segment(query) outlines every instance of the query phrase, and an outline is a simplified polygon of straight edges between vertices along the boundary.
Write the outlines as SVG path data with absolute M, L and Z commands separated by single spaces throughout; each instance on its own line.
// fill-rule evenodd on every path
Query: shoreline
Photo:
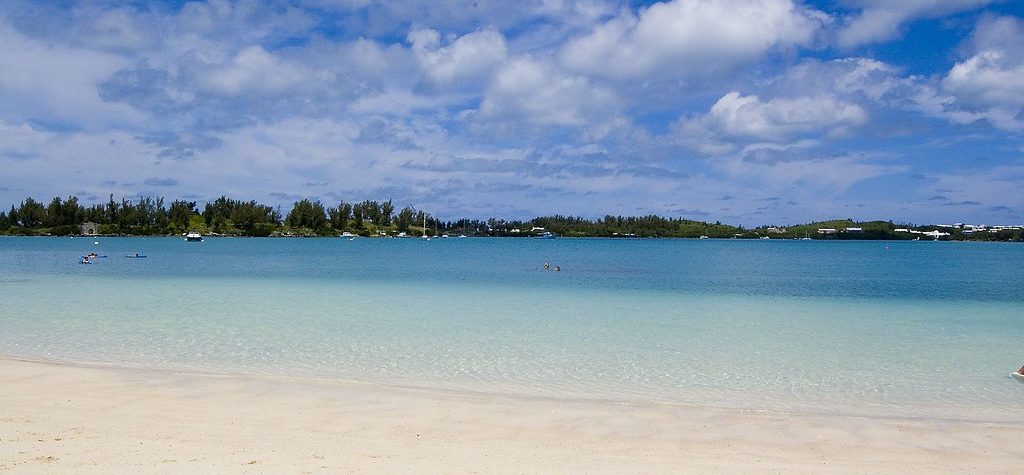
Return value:
M 212 469 L 219 472 L 342 471 L 457 473 L 471 472 L 502 473 L 660 473 L 694 471 L 876 472 L 880 473 L 969 471 L 979 473 L 1013 472 L 1023 457 L 1024 424 L 770 412 L 689 406 L 534 398 L 311 379 L 163 372 L 156 370 L 88 366 L 0 357 L 0 471 L 102 473 L 114 471 L 175 472 Z
M 15 356 L 0 353 L 0 367 L 5 362 L 105 371 L 137 375 L 144 378 L 157 378 L 166 377 L 208 379 L 275 385 L 318 385 L 376 389 L 382 391 L 409 392 L 443 397 L 501 399 L 526 403 L 559 404 L 586 404 L 598 406 L 628 407 L 628 406 L 730 413 L 804 417 L 830 417 L 888 421 L 916 421 L 941 424 L 955 423 L 1020 425 L 1024 429 L 1024 418 L 1009 420 L 999 413 L 983 417 L 975 413 L 937 417 L 938 410 L 929 411 L 927 415 L 889 412 L 879 409 L 875 412 L 866 409 L 859 411 L 846 407 L 813 408 L 801 407 L 784 408 L 776 407 L 756 407 L 681 400 L 660 399 L 638 396 L 631 397 L 610 395 L 586 397 L 576 395 L 531 393 L 513 390 L 483 389 L 410 384 L 343 378 L 209 369 L 137 366 L 102 362 Z
M 818 238 L 803 239 L 796 237 L 706 237 L 672 236 L 615 236 L 593 235 L 558 235 L 557 240 L 598 240 L 621 241 L 673 240 L 690 241 L 702 240 L 725 241 L 759 241 L 763 240 L 778 241 L 852 242 L 945 242 L 968 243 L 1020 243 L 1024 241 L 1009 239 L 934 239 L 920 240 L 893 237 L 852 239 Z M 345 236 L 339 235 L 300 234 L 261 236 L 221 234 L 204 234 L 202 238 L 219 239 L 317 239 L 334 240 L 363 239 L 384 240 L 389 239 L 412 240 L 421 240 L 422 236 L 408 236 L 402 237 L 394 236 L 364 235 Z M 0 237 L 27 238 L 79 238 L 83 239 L 104 238 L 181 238 L 181 235 L 171 234 L 99 234 L 95 235 L 9 234 L 0 234 Z M 472 235 L 464 238 L 485 239 L 515 239 L 528 240 L 539 239 L 535 236 L 523 235 Z M 459 240 L 460 236 L 430 236 L 430 240 Z

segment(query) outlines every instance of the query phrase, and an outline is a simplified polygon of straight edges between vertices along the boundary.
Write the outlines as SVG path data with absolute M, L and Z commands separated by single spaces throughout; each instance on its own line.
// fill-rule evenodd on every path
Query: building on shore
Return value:
M 92 222 L 85 222 L 79 226 L 79 231 L 81 235 L 98 235 L 98 230 L 99 224 Z

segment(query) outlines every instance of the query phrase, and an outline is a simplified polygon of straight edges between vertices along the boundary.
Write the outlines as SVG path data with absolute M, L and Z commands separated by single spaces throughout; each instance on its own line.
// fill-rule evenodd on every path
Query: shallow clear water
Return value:
M 496 239 L 374 240 L 312 239 L 210 239 L 189 244 L 178 238 L 0 238 L 0 355 L 164 369 L 337 378 L 428 387 L 561 397 L 651 401 L 760 409 L 997 420 L 1024 420 L 1024 385 L 1007 375 L 1024 363 L 1024 245 L 924 242 L 821 242 L 815 241 Z M 106 256 L 90 266 L 77 263 L 90 250 Z M 545 261 L 563 268 L 558 273 L 540 268 Z M 149 257 L 130 260 L 137 251 Z

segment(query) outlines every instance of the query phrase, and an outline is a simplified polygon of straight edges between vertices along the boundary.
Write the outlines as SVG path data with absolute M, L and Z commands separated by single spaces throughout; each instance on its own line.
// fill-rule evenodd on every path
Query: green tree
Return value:
M 235 200 L 229 199 L 225 196 L 221 196 L 212 202 L 207 202 L 205 206 L 202 214 L 204 221 L 208 228 L 211 228 L 219 232 L 225 227 L 230 216 L 237 202 Z
M 407 232 L 412 224 L 415 218 L 414 212 L 411 207 L 407 206 L 400 210 L 395 219 L 396 226 L 400 232 Z
M 63 219 L 63 202 L 59 196 L 54 198 L 47 207 L 46 212 L 46 217 L 43 223 L 48 227 L 52 227 L 64 224 Z
M 42 204 L 29 197 L 20 204 L 17 214 L 21 226 L 27 228 L 35 228 L 41 226 L 47 218 L 46 210 Z
M 336 207 L 329 209 L 330 224 L 333 229 L 340 231 L 344 231 L 347 227 L 348 221 L 352 214 L 352 205 L 343 201 Z
M 187 230 L 191 216 L 198 213 L 196 211 L 196 202 L 192 201 L 176 200 L 171 203 L 168 213 L 168 219 L 169 225 L 180 231 Z
M 13 204 L 7 214 L 8 227 L 13 227 L 19 225 L 19 218 L 18 213 Z
M 394 206 L 391 199 L 386 202 L 381 204 L 382 226 L 390 226 L 391 224 L 394 212 Z
M 260 225 L 267 225 L 276 224 L 275 213 L 274 209 L 269 206 L 260 204 L 253 200 L 252 201 L 239 203 L 234 207 L 230 218 L 234 226 L 242 230 L 247 234 L 253 234 L 257 227 L 266 227 Z
M 325 228 L 327 223 L 326 212 L 322 204 L 318 201 L 313 202 L 307 199 L 304 199 L 298 202 L 295 202 L 292 209 L 289 213 L 285 220 L 285 224 L 291 227 L 304 227 L 316 230 L 321 230 Z
M 120 211 L 118 204 L 113 200 L 113 194 L 110 194 L 108 202 L 104 208 L 105 218 L 104 223 L 113 225 L 118 224 L 119 219 Z
M 364 219 L 364 212 L 363 207 L 359 204 L 354 204 L 352 211 L 353 224 L 355 229 L 363 229 Z

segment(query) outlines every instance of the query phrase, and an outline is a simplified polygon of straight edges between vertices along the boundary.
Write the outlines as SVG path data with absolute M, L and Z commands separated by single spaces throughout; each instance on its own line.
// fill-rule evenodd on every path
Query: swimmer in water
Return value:
M 556 264 L 555 268 L 555 272 L 560 272 L 560 266 L 557 266 Z
M 543 266 L 544 269 L 546 270 L 550 268 L 550 264 L 547 262 L 545 262 Z

